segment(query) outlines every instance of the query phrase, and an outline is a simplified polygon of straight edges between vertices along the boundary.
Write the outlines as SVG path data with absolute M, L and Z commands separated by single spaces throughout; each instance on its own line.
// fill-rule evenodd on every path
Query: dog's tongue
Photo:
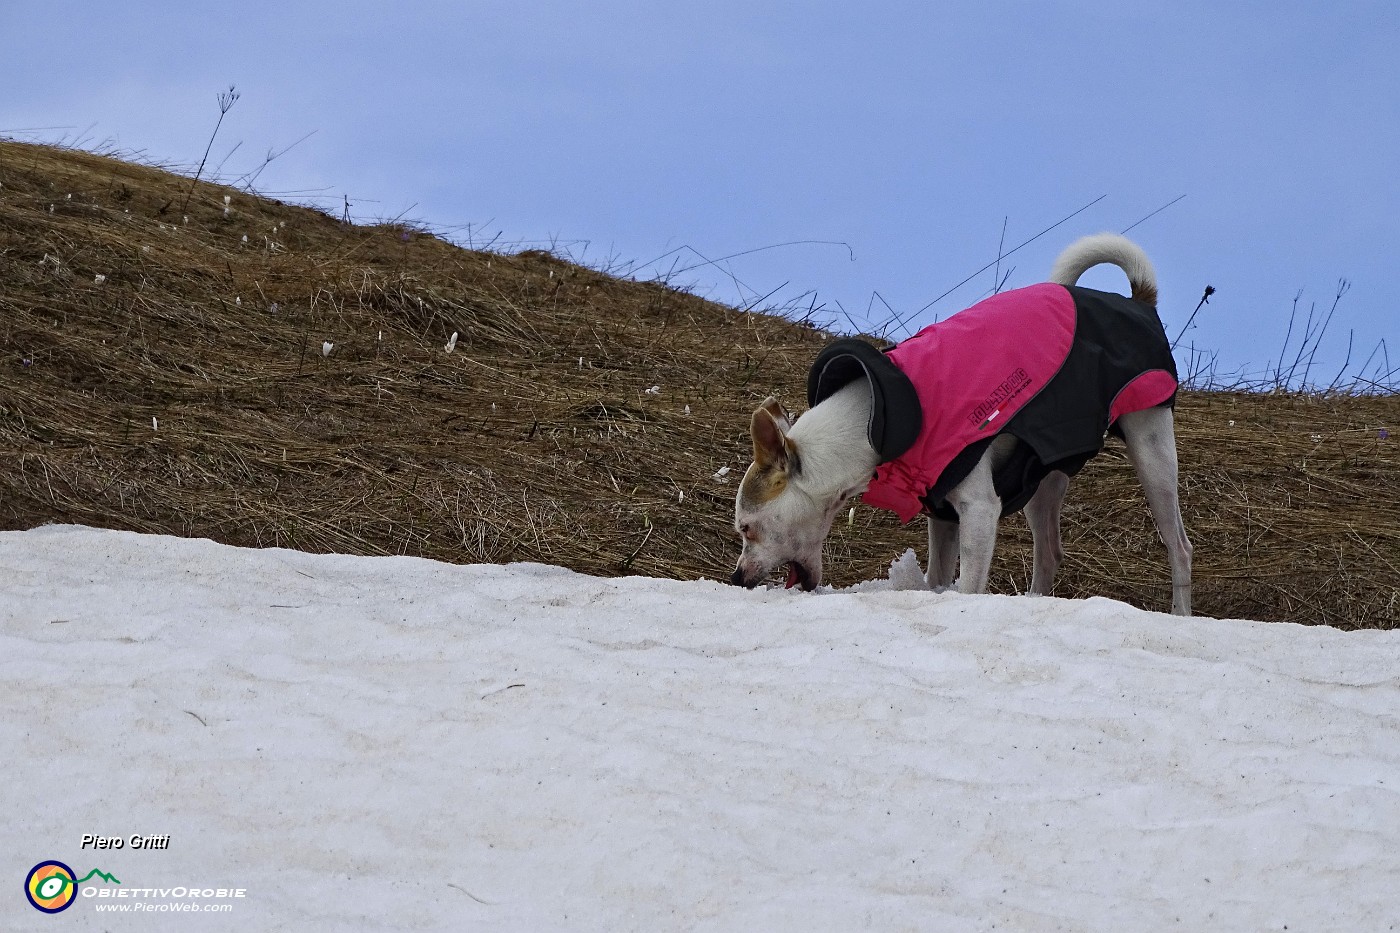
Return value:
M 785 588 L 791 588 L 798 584 L 799 580 L 797 570 L 797 565 L 794 563 L 789 563 L 788 568 L 788 573 L 786 581 Z

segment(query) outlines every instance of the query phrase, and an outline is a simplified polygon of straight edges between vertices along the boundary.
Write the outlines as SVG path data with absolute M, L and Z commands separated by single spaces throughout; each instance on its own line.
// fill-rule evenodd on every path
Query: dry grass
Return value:
M 799 404 L 806 367 L 826 337 L 782 318 L 737 311 L 658 284 L 623 281 L 539 252 L 505 255 L 466 250 L 404 225 L 351 226 L 319 212 L 200 182 L 183 217 L 189 178 L 90 154 L 0 141 L 0 490 L 0 528 L 61 521 L 212 538 L 230 543 L 364 554 L 411 554 L 456 561 L 546 561 L 597 574 L 639 573 L 682 578 L 728 576 L 738 549 L 730 528 L 735 475 L 720 482 L 715 471 L 747 465 L 747 412 L 770 391 Z M 1186 521 L 1196 547 L 1196 605 L 1201 614 L 1390 628 L 1400 619 L 1400 398 L 1185 393 L 1179 407 Z M 1108 595 L 1160 610 L 1170 602 L 1167 562 L 1120 447 L 1114 446 L 1083 473 L 1065 514 L 1068 561 L 1056 591 L 1065 596 Z M 906 546 L 923 546 L 920 527 L 901 529 L 885 514 L 861 508 L 854 530 L 839 523 L 828 549 L 831 581 L 841 585 L 876 575 Z M 994 585 L 1012 592 L 1029 578 L 1029 543 L 1023 520 L 1005 523 Z

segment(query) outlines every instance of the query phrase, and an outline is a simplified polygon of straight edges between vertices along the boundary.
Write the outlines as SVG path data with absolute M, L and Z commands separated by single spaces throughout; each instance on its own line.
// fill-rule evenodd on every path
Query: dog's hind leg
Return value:
M 1167 550 L 1172 573 L 1172 613 L 1185 616 L 1191 615 L 1191 569 L 1192 547 L 1186 533 L 1180 511 L 1178 488 L 1178 464 L 1174 432 L 1173 411 L 1167 407 L 1159 407 L 1123 415 L 1118 421 L 1127 443 L 1128 455 L 1143 486 L 1159 535 Z
M 930 589 L 941 590 L 948 588 L 953 584 L 957 568 L 959 528 L 958 523 L 937 518 L 931 515 L 928 518 L 928 563 L 926 575 L 927 583 Z
M 1059 471 L 1053 471 L 1045 476 L 1035 494 L 1025 506 L 1025 513 L 1033 538 L 1033 569 L 1030 593 L 1037 595 L 1049 595 L 1058 569 L 1064 557 L 1060 523 L 1061 509 L 1070 481 L 1069 476 Z

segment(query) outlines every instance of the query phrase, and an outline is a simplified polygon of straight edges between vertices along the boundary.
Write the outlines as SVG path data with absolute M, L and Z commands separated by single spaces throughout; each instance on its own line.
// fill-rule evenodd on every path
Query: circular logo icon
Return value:
M 25 892 L 30 904 L 38 910 L 48 913 L 57 913 L 71 906 L 78 892 L 73 870 L 64 863 L 54 860 L 48 860 L 38 864 L 31 869 L 25 881 Z

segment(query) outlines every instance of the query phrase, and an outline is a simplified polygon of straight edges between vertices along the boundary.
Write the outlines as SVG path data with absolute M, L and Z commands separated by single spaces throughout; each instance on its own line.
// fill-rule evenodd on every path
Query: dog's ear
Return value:
M 751 421 L 751 432 L 753 443 L 755 463 L 762 469 L 793 473 L 797 472 L 798 462 L 796 445 L 786 435 L 782 424 L 774 415 L 765 405 L 754 412 Z
M 777 399 L 773 396 L 769 396 L 760 407 L 768 412 L 777 423 L 781 431 L 785 434 L 792 428 L 793 419 Z

